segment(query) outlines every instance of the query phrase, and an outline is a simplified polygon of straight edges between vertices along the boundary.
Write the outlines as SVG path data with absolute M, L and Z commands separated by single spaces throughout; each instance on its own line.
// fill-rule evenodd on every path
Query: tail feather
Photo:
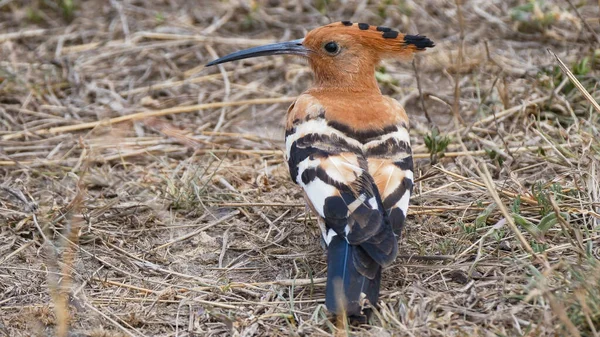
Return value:
M 376 242 L 369 241 L 361 244 L 361 248 L 378 264 L 384 267 L 389 266 L 395 259 L 397 255 L 398 249 L 398 242 L 391 228 L 387 228 L 387 229 L 380 232 L 374 239 L 378 239 L 381 241 L 372 240 Z
M 339 236 L 334 236 L 328 246 L 328 268 L 326 292 L 326 305 L 329 311 L 337 315 L 356 316 L 364 316 L 363 309 L 364 299 L 367 299 L 372 305 L 376 305 L 379 295 L 381 276 L 381 267 L 366 254 L 360 252 L 361 247 L 351 245 L 343 238 Z M 360 261 L 360 268 L 366 268 L 366 274 L 374 277 L 370 278 L 358 272 L 356 262 Z M 365 263 L 365 257 L 371 261 Z

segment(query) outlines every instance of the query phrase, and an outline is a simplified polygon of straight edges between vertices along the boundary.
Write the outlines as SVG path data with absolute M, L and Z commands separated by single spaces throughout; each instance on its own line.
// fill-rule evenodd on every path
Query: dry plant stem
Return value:
M 307 280 L 282 280 L 273 282 L 251 283 L 241 283 L 237 282 L 226 285 L 227 288 L 250 288 L 255 289 L 261 286 L 270 286 L 274 285 L 285 286 L 297 286 L 318 285 L 322 285 L 326 282 L 326 278 L 317 278 L 319 279 Z M 149 294 L 161 295 L 165 292 L 131 285 L 115 281 L 95 278 L 94 280 L 106 285 L 117 286 L 115 287 L 125 288 Z M 211 291 L 217 293 L 222 291 L 221 287 L 215 286 L 207 287 L 183 288 L 174 290 L 179 293 Z M 237 309 L 236 306 L 220 302 L 208 301 L 196 298 L 193 301 L 214 307 L 224 308 L 225 309 Z M 174 297 L 180 300 L 186 299 L 187 298 L 179 294 Z
M 449 255 L 434 255 L 430 256 L 410 255 L 398 255 L 397 258 L 402 259 L 411 260 L 432 261 L 442 261 L 455 260 L 456 258 L 455 256 Z
M 514 155 L 510 149 L 500 129 L 499 129 L 495 113 L 495 111 L 492 111 L 492 113 L 496 122 L 495 125 L 496 132 L 501 139 L 502 142 L 504 146 L 504 148 L 508 154 L 513 160 L 515 159 Z
M 50 30 L 44 29 L 36 29 L 34 30 L 22 31 L 11 33 L 0 34 L 0 42 L 5 42 L 11 40 L 42 36 L 48 34 Z
M 50 289 L 54 286 L 56 287 L 55 293 L 53 297 L 55 308 L 55 313 L 57 317 L 56 335 L 60 337 L 64 337 L 68 336 L 71 317 L 71 313 L 69 309 L 69 299 L 71 291 L 72 279 L 71 271 L 76 257 L 76 250 L 72 245 L 67 245 L 64 250 L 62 258 L 63 257 L 60 283 L 53 285 L 50 282 Z M 67 235 L 73 242 L 77 243 L 80 219 L 73 217 L 70 222 L 70 227 Z
M 267 39 L 253 39 L 233 38 L 211 37 L 196 35 L 171 34 L 150 32 L 138 32 L 133 35 L 130 42 L 135 45 L 135 44 L 144 39 L 167 40 L 188 41 L 192 41 L 212 43 L 224 45 L 251 46 L 258 46 L 274 42 L 273 40 Z M 62 55 L 81 52 L 92 50 L 102 46 L 102 43 L 95 42 L 62 48 Z M 110 47 L 128 47 L 131 45 L 122 40 L 115 40 L 110 43 Z M 1 43 L 3 38 L 8 39 L 24 38 L 16 33 L 14 34 L 8 34 L 0 35 L 0 41 Z M 41 30 L 41 32 L 35 31 L 27 32 L 28 36 L 35 36 L 35 34 L 43 34 L 48 32 L 45 30 Z
M 544 296 L 547 298 L 551 308 L 553 312 L 555 312 L 560 320 L 567 328 L 569 332 L 570 336 L 576 337 L 580 337 L 581 335 L 577 328 L 569 318 L 566 311 L 564 307 L 555 297 L 551 292 L 545 292 Z
M 458 64 L 457 69 L 460 69 L 463 62 L 464 36 L 464 20 L 462 10 L 462 0 L 455 0 L 457 8 L 457 13 L 459 24 L 460 32 L 457 61 Z M 460 114 L 460 71 L 457 71 L 454 80 L 454 100 L 452 110 L 454 117 L 463 126 L 465 123 Z
M 163 89 L 179 87 L 183 85 L 196 84 L 218 79 L 223 77 L 223 73 L 219 73 L 178 81 L 169 81 L 152 85 L 151 86 L 136 88 L 119 92 L 120 95 L 124 96 L 146 92 L 150 92 Z M 274 65 L 277 62 L 269 61 L 252 66 L 238 69 L 231 71 L 227 71 L 225 75 L 241 75 L 257 71 Z
M 91 304 L 87 302 L 84 302 L 85 306 L 98 314 L 104 318 L 126 334 L 127 335 L 132 337 L 141 336 L 145 336 L 140 332 L 136 330 L 136 329 L 129 325 L 128 324 L 128 328 L 137 332 L 138 332 L 138 335 L 134 334 L 124 327 L 118 322 L 113 319 L 109 316 L 101 311 Z
M 0 262 L 0 266 L 4 263 L 8 261 L 14 256 L 18 254 L 22 251 L 30 246 L 34 243 L 34 241 L 30 241 L 22 245 L 18 248 L 3 258 Z
M 511 230 L 515 235 L 526 252 L 532 256 L 534 260 L 538 260 L 539 258 L 537 254 L 533 250 L 515 223 L 513 218 L 504 204 L 498 195 L 497 188 L 493 182 L 493 181 L 485 163 L 479 165 L 472 156 L 467 156 L 467 158 L 471 163 L 472 167 L 474 167 L 482 179 L 490 195 L 496 203 L 504 217 Z M 459 133 L 458 138 L 459 143 L 464 150 L 466 150 L 466 148 Z
M 556 59 L 561 69 L 567 76 L 575 86 L 581 93 L 593 106 L 597 113 L 600 113 L 600 106 L 598 103 L 585 88 L 573 74 L 569 69 L 557 55 L 548 48 L 548 52 L 553 55 Z
M 585 295 L 581 292 L 576 290 L 575 295 L 585 314 L 586 322 L 587 320 L 588 325 L 592 331 L 593 336 L 596 337 L 600 337 L 594 325 L 594 323 L 591 317 L 593 315 L 586 301 Z
M 218 260 L 218 266 L 219 268 L 223 268 L 223 260 L 225 256 L 228 247 L 229 233 L 230 229 L 228 228 L 223 235 L 222 249 Z
M 426 118 L 430 125 L 433 125 L 433 121 L 429 115 L 425 105 L 423 93 L 421 88 L 419 72 L 418 70 L 417 63 L 418 58 L 415 57 L 412 62 L 412 64 L 416 79 L 417 83 L 417 87 L 419 92 L 419 100 L 420 98 L 421 107 L 424 113 Z
M 44 235 L 45 244 L 48 256 L 47 257 L 48 266 L 60 276 L 60 281 L 54 273 L 48 273 L 48 286 L 50 294 L 54 303 L 54 310 L 57 322 L 55 327 L 56 335 L 60 337 L 68 337 L 71 314 L 69 308 L 69 299 L 71 291 L 72 277 L 71 271 L 75 262 L 77 242 L 78 238 L 81 218 L 71 216 L 66 232 L 67 239 L 62 246 L 64 249 L 62 256 L 62 266 L 60 273 L 58 262 L 60 260 L 56 249 L 48 240 Z M 82 179 L 87 169 L 87 165 L 83 170 L 79 179 L 77 190 L 77 194 L 67 207 L 67 212 L 71 215 L 80 208 L 84 199 L 85 191 L 85 187 Z M 74 242 L 74 245 L 69 245 L 68 242 Z
M 175 243 L 183 241 L 193 237 L 208 229 L 224 222 L 232 218 L 240 213 L 240 212 L 236 210 L 217 220 L 209 224 L 202 227 L 197 230 L 172 240 L 151 250 L 156 251 L 160 249 L 165 248 Z
M 265 282 L 246 283 L 236 282 L 231 283 L 231 286 L 237 286 L 241 287 L 248 286 L 255 286 L 253 287 L 260 286 L 272 285 L 289 286 L 303 286 L 315 284 L 323 284 L 326 282 L 326 278 L 324 276 L 323 278 L 305 279 L 295 279 L 281 280 Z
M 464 134 L 465 130 L 469 130 L 473 127 L 499 120 L 502 118 L 506 117 L 523 110 L 526 107 L 540 103 L 544 102 L 551 98 L 551 94 L 546 96 L 529 101 L 522 104 L 505 110 L 495 114 L 474 122 L 470 125 L 466 127 L 462 127 L 448 133 L 448 135 L 455 135 L 458 133 Z
M 586 254 L 586 250 L 583 243 L 583 239 L 582 234 L 579 228 L 571 226 L 565 219 L 561 216 L 559 207 L 554 199 L 554 194 L 549 199 L 556 217 L 559 223 L 567 235 L 567 236 L 573 247 L 577 250 L 580 255 L 580 257 L 584 257 Z M 574 242 L 569 232 L 574 232 L 575 240 Z
M 549 249 L 545 250 L 545 253 L 556 252 L 568 249 L 574 247 L 572 243 L 571 242 L 560 245 L 556 246 L 555 246 Z M 583 243 L 600 239 L 600 235 L 596 235 L 582 240 Z M 517 258 L 521 260 L 530 258 L 532 257 L 528 254 L 524 254 L 520 256 Z
M 484 164 L 481 165 L 482 170 L 480 170 L 473 160 L 476 169 L 486 184 L 486 187 L 500 209 L 508 224 L 511 229 L 523 247 L 536 261 L 540 258 L 533 250 L 523 235 L 514 222 L 513 218 L 504 204 L 498 195 L 496 189 L 486 165 Z
M 453 172 L 444 169 L 439 166 L 435 167 L 442 172 L 448 175 L 462 180 L 466 182 L 483 188 L 489 187 L 484 183 L 471 179 L 465 177 Z M 506 196 L 513 198 L 520 197 L 522 201 L 527 202 L 525 203 L 535 206 L 539 205 L 537 201 L 527 196 L 522 195 L 507 191 L 497 187 L 493 188 L 500 193 Z M 467 153 L 467 158 L 471 157 Z M 477 166 L 473 166 L 476 168 L 477 170 Z
M 153 111 L 146 111 L 109 119 L 104 121 L 91 122 L 40 130 L 36 131 L 34 134 L 39 135 L 54 134 L 84 130 L 93 128 L 104 125 L 110 125 L 128 121 L 133 121 L 151 117 L 163 116 L 168 115 L 193 112 L 201 110 L 231 106 L 264 104 L 287 103 L 296 100 L 292 97 L 256 99 L 229 102 L 209 103 L 189 106 L 177 107 Z M 29 133 L 25 131 L 3 136 L 1 140 L 18 139 Z
M 589 24 L 582 16 L 576 7 L 572 4 L 571 0 L 564 0 L 566 1 L 577 16 L 586 29 L 593 35 L 595 39 L 597 44 L 600 44 L 600 36 L 595 32 L 593 28 L 591 28 Z

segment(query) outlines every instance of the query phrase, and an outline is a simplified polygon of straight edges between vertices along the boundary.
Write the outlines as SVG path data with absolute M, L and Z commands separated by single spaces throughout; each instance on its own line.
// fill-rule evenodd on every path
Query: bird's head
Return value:
M 435 46 L 433 42 L 424 36 L 416 35 L 405 35 L 386 27 L 372 26 L 362 23 L 354 24 L 348 21 L 344 21 L 326 25 L 312 30 L 302 39 L 256 47 L 232 53 L 207 64 L 209 66 L 242 59 L 260 56 L 284 54 L 298 55 L 307 58 L 314 73 L 318 86 L 327 87 L 350 87 L 373 86 L 374 80 L 374 69 L 381 59 L 409 59 L 414 53 Z

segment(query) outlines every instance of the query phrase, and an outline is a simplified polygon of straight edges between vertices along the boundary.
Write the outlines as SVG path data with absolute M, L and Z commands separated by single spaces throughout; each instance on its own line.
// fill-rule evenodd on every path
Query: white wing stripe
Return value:
M 338 235 L 337 234 L 333 229 L 329 228 L 325 237 L 324 238 L 325 241 L 327 245 L 329 245 L 334 236 Z
M 403 213 L 406 217 L 408 211 L 410 195 L 410 190 L 406 190 L 404 194 L 401 198 L 396 204 L 395 206 L 399 208 Z
M 410 139 L 408 131 L 404 128 L 402 127 L 398 127 L 398 130 L 381 136 L 381 137 L 375 140 L 373 140 L 365 144 L 365 149 L 366 149 L 379 145 L 379 144 L 388 140 L 392 138 L 399 142 L 403 142 L 409 145 L 410 145 Z
M 414 182 L 414 175 L 412 171 L 410 170 L 406 170 L 404 171 L 405 177 L 405 178 L 411 180 L 411 182 Z
M 301 185 L 306 193 L 313 206 L 317 212 L 320 216 L 325 218 L 324 211 L 325 199 L 329 197 L 338 195 L 338 191 L 335 187 L 324 182 L 318 178 L 316 178 L 307 184 L 301 183 Z
M 303 182 L 302 181 L 302 174 L 306 169 L 318 167 L 322 160 L 318 159 L 312 160 L 308 157 L 298 164 L 298 173 L 296 177 L 296 181 L 299 185 L 304 186 Z

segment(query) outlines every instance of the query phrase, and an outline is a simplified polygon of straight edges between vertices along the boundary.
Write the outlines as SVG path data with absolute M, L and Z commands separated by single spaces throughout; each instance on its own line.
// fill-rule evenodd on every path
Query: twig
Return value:
M 600 43 L 600 37 L 582 16 L 579 12 L 577 8 L 574 6 L 570 0 L 566 0 L 569 5 L 571 8 L 573 10 L 584 26 L 594 37 L 597 43 Z
M 433 255 L 429 256 L 415 255 L 398 255 L 397 258 L 409 260 L 431 261 L 443 261 L 454 260 L 456 256 L 450 255 Z
M 429 115 L 425 105 L 424 98 L 421 86 L 417 63 L 417 58 L 414 58 L 412 62 L 413 70 L 414 70 L 417 83 L 417 88 L 418 88 L 421 105 L 426 118 L 429 123 L 429 124 L 433 126 L 434 124 L 430 116 Z
M 465 35 L 464 30 L 464 22 L 462 10 L 462 0 L 455 0 L 457 8 L 457 12 L 460 30 L 460 31 L 457 61 L 458 63 L 456 74 L 454 80 L 455 84 L 454 93 L 454 100 L 452 110 L 455 120 L 462 125 L 466 125 L 464 121 L 460 115 L 460 82 L 459 78 L 460 74 L 460 70 L 463 60 L 464 38 Z
M 552 293 L 548 291 L 549 292 L 545 292 L 545 297 L 547 298 L 551 308 L 558 317 L 560 321 L 564 324 L 569 332 L 569 335 L 575 337 L 580 337 L 581 335 L 578 329 L 569 318 L 569 317 L 564 307 L 556 298 Z
M 133 121 L 146 118 L 184 113 L 195 112 L 201 110 L 231 106 L 248 105 L 287 103 L 296 100 L 292 97 L 281 97 L 279 98 L 270 98 L 256 99 L 228 102 L 222 102 L 202 104 L 187 106 L 177 107 L 153 111 L 146 111 L 109 119 L 109 120 L 84 123 L 39 130 L 34 133 L 37 135 L 54 134 L 89 129 L 104 125 L 110 125 L 128 121 Z M 29 133 L 26 131 L 4 135 L 1 140 L 6 140 L 20 138 Z
M 524 102 L 524 103 L 514 107 L 505 110 L 477 121 L 473 123 L 468 127 L 470 128 L 491 122 L 511 115 L 517 112 L 522 111 L 524 107 L 526 107 L 546 101 L 552 96 L 548 95 L 540 98 L 535 99 L 531 101 Z M 456 130 L 449 132 L 448 135 L 454 135 L 458 133 L 463 133 L 465 126 Z
M 34 243 L 35 241 L 31 240 L 33 241 L 28 241 L 28 242 L 22 245 L 18 248 L 6 256 L 0 262 L 0 266 L 14 256 L 20 253 L 20 252 L 28 247 Z
M 152 249 L 151 251 L 156 251 L 160 249 L 165 248 L 175 243 L 186 240 L 192 237 L 197 235 L 202 232 L 223 222 L 228 220 L 239 214 L 239 210 L 236 210 L 215 221 L 202 227 L 195 231 L 184 235 L 177 238 L 157 247 Z
M 3 42 L 11 40 L 18 39 L 33 37 L 37 37 L 47 35 L 49 34 L 50 30 L 46 29 L 38 29 L 34 30 L 22 31 L 11 33 L 0 34 L 0 43 Z
M 223 260 L 225 256 L 228 246 L 229 236 L 230 228 L 228 228 L 223 235 L 222 244 L 222 249 L 219 256 L 218 263 L 219 268 L 222 268 L 223 266 Z
M 169 88 L 173 88 L 185 85 L 201 83 L 221 78 L 225 75 L 223 73 L 219 73 L 177 81 L 169 81 L 151 85 L 149 86 L 136 88 L 119 92 L 120 96 L 125 96 L 145 92 L 149 92 Z M 241 68 L 234 70 L 225 72 L 226 75 L 242 75 L 254 72 L 274 65 L 274 61 L 270 61 L 262 63 L 253 66 Z
M 549 53 L 553 55 L 556 59 L 561 69 L 567 76 L 571 81 L 583 95 L 592 105 L 599 114 L 600 112 L 600 106 L 598 103 L 585 88 L 573 74 L 569 69 L 556 54 L 549 49 L 547 49 Z
M 554 211 L 554 213 L 566 236 L 569 241 L 580 256 L 582 258 L 586 256 L 586 250 L 583 244 L 583 238 L 581 232 L 577 226 L 570 226 L 568 222 L 563 218 L 561 214 L 560 209 L 555 200 L 555 196 L 553 193 L 548 199 Z M 570 233 L 572 231 L 575 237 L 574 240 Z
M 167 40 L 188 41 L 193 41 L 210 43 L 214 43 L 222 45 L 234 45 L 257 46 L 271 43 L 275 40 L 267 39 L 228 38 L 216 37 L 211 37 L 200 35 L 191 35 L 173 34 L 149 32 L 138 32 L 133 34 L 130 42 L 134 44 L 143 39 Z M 94 42 L 84 44 L 66 47 L 63 47 L 62 54 L 74 53 L 88 51 L 104 45 L 102 42 Z M 109 41 L 108 46 L 115 47 L 131 47 L 122 40 Z M 9 34 L 5 34 L 11 39 L 20 38 L 23 36 L 13 33 L 17 36 L 12 36 Z M 34 36 L 39 36 L 47 34 L 47 30 L 40 30 L 43 31 Z M 3 35 L 0 35 L 0 42 L 2 42 Z M 28 34 L 34 34 L 38 31 L 33 31 Z M 30 37 L 28 35 L 24 37 Z
M 523 201 L 531 205 L 535 206 L 539 205 L 537 201 L 529 197 L 524 195 L 518 194 L 502 189 L 496 187 L 495 190 L 502 194 L 511 198 L 515 198 L 519 197 Z M 459 179 L 466 182 L 483 188 L 487 188 L 487 184 L 471 179 L 469 179 L 456 173 L 446 170 L 440 167 L 435 167 L 439 170 L 446 174 Z
M 132 326 L 128 325 L 129 328 L 137 332 L 139 335 L 134 334 L 132 333 L 122 325 L 118 322 L 113 319 L 109 316 L 101 311 L 91 304 L 85 301 L 84 305 L 88 308 L 95 312 L 107 320 L 126 334 L 133 337 L 140 336 L 144 336 L 144 334 L 143 334 L 134 328 Z
M 505 218 L 507 223 L 523 247 L 536 261 L 539 257 L 533 250 L 521 232 L 516 225 L 513 218 L 500 198 L 494 185 L 490 174 L 485 163 L 481 165 L 481 170 L 479 169 L 479 165 L 475 164 L 474 159 L 473 162 L 474 166 L 481 176 L 484 181 L 489 192 L 492 197 L 500 209 L 501 212 Z

